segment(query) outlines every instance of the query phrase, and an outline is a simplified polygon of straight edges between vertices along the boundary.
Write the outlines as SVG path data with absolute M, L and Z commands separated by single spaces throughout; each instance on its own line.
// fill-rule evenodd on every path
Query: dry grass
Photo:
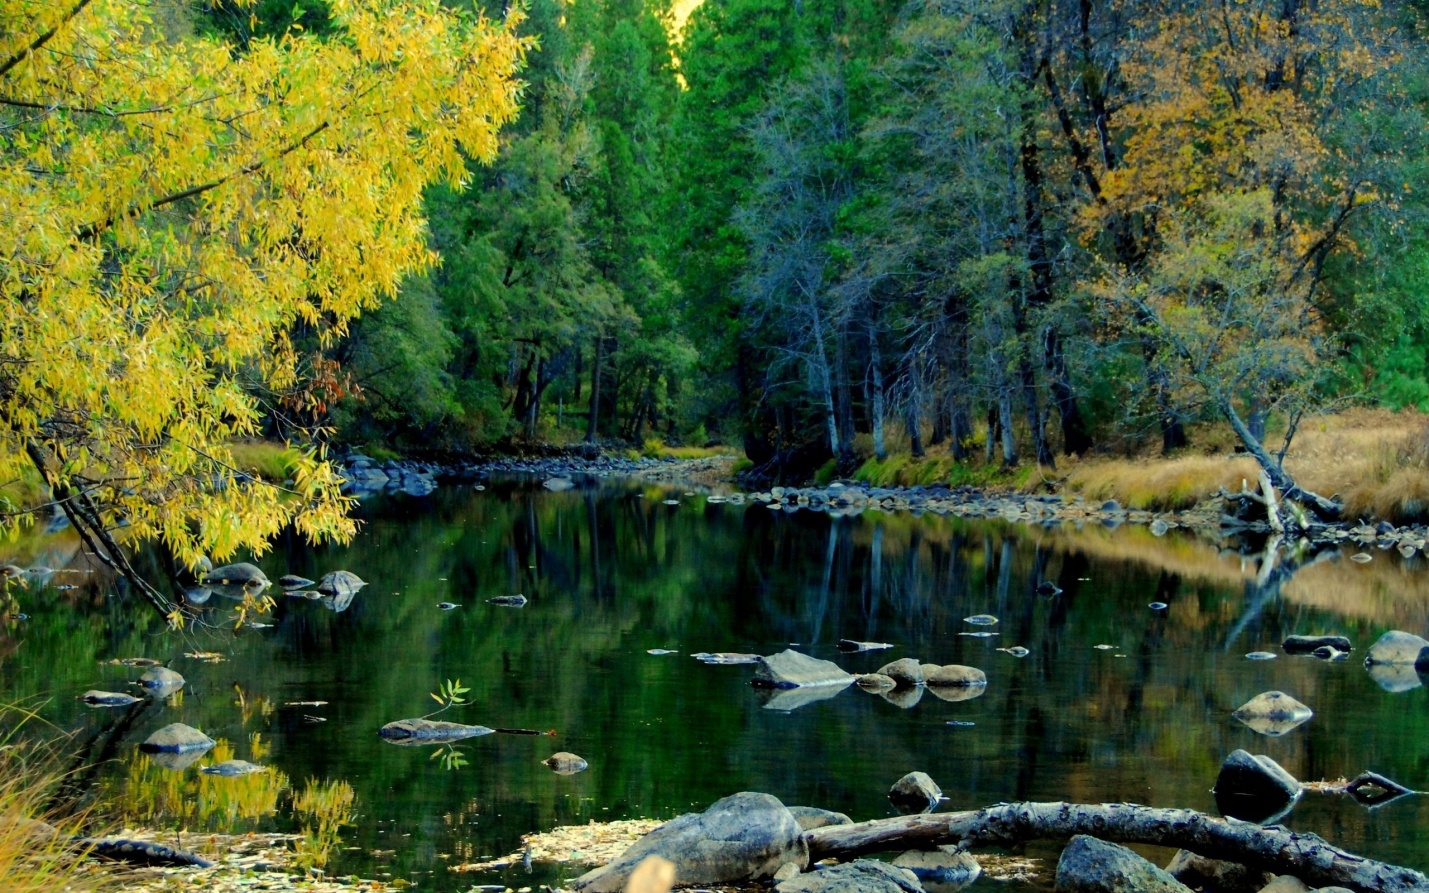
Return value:
M 294 464 L 301 457 L 298 451 L 282 444 L 263 441 L 254 442 L 236 442 L 229 445 L 229 449 L 233 458 L 235 467 L 263 480 L 275 483 L 280 483 L 289 478 Z
M 77 831 L 80 821 L 77 817 L 56 815 L 46 806 L 61 777 L 54 769 L 54 755 L 49 749 L 20 741 L 15 730 L 0 738 L 0 888 L 7 893 L 54 893 L 59 890 L 86 893 L 114 887 L 109 876 L 96 873 L 68 843 L 68 837 Z M 12 706 L 0 708 L 0 727 L 18 728 L 37 719 L 30 709 Z
M 1302 422 L 1285 464 L 1300 485 L 1324 495 L 1339 495 L 1345 502 L 1347 516 L 1403 523 L 1429 521 L 1429 418 L 1420 413 L 1362 409 L 1311 418 Z M 1247 455 L 1183 455 L 1171 458 L 1093 459 L 1066 465 L 1064 487 L 1095 500 L 1114 499 L 1128 507 L 1157 511 L 1183 509 L 1222 487 L 1236 491 L 1244 480 L 1253 486 L 1259 468 Z M 1226 431 L 1203 427 L 1195 432 L 1194 441 L 1220 443 Z M 1281 433 L 1272 431 L 1266 445 L 1278 450 Z

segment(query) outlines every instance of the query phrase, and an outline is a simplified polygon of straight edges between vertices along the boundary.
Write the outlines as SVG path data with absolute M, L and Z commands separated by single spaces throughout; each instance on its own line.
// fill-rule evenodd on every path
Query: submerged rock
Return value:
M 885 675 L 877 673 L 859 675 L 854 682 L 857 686 L 866 690 L 877 692 L 890 690 L 896 687 L 896 681 Z
M 542 762 L 556 774 L 566 776 L 573 775 L 588 769 L 588 764 L 586 760 L 574 754 L 562 751 L 556 753 L 544 760 Z
M 499 596 L 488 599 L 487 602 L 492 605 L 508 607 L 523 607 L 528 603 L 528 599 L 522 594 Z
M 1373 664 L 1367 666 L 1367 672 L 1371 679 L 1384 690 L 1391 693 L 1400 693 L 1417 688 L 1424 684 L 1424 679 L 1420 674 L 1420 669 L 1414 664 Z
M 89 706 L 107 707 L 126 706 L 137 703 L 140 699 L 126 693 L 111 692 L 96 690 L 90 690 L 80 696 L 80 700 Z
M 1260 651 L 1246 653 L 1246 658 L 1252 660 L 1273 660 L 1279 656 L 1272 652 Z
M 543 487 L 548 490 L 554 492 L 558 492 L 572 489 L 575 485 L 570 479 L 558 477 L 553 477 L 543 481 Z
M 999 622 L 997 617 L 989 614 L 979 614 L 964 618 L 964 622 L 974 625 L 983 626 L 995 625 Z
M 825 867 L 795 876 L 778 884 L 774 889 L 778 893 L 927 893 L 913 871 L 875 860 L 858 859 L 851 862 Z
M 803 830 L 811 830 L 823 827 L 849 825 L 853 823 L 850 817 L 843 813 L 805 806 L 789 806 L 788 809 Z
M 482 726 L 477 726 L 418 718 L 411 718 L 391 722 L 383 726 L 378 733 L 380 737 L 392 743 L 413 744 L 438 744 L 491 734 L 495 730 Z
M 227 586 L 237 586 L 247 589 L 263 589 L 271 585 L 267 577 L 257 566 L 247 562 L 221 566 L 214 569 L 205 575 L 202 582 L 212 585 Z
M 1227 757 L 1216 780 L 1213 792 L 1217 806 L 1224 815 L 1252 822 L 1264 822 L 1281 815 L 1298 801 L 1303 789 L 1299 782 L 1270 757 L 1263 755 L 1253 755 L 1238 748 Z
M 838 685 L 843 686 L 851 682 L 854 678 L 832 662 L 815 658 L 789 649 L 778 654 L 759 658 L 752 682 L 755 686 L 778 688 L 794 688 Z
M 937 805 L 942 796 L 941 790 L 931 777 L 919 770 L 907 774 L 894 783 L 888 794 L 889 799 L 899 808 L 914 811 L 927 810 Z
M 928 689 L 923 686 L 907 686 L 876 692 L 879 697 L 901 709 L 910 709 L 918 704 Z M 961 689 L 942 689 L 948 691 L 957 691 Z
M 204 774 L 226 777 L 238 777 L 265 771 L 266 767 L 242 760 L 230 759 L 211 766 L 203 767 L 199 771 Z
M 615 861 L 577 878 L 572 887 L 579 893 L 617 893 L 624 890 L 631 873 L 647 856 L 655 855 L 667 859 L 676 865 L 676 876 L 680 885 L 708 885 L 771 877 L 789 862 L 802 868 L 808 862 L 808 851 L 801 827 L 783 803 L 766 793 L 742 792 L 715 802 L 703 813 L 682 815 L 645 835 Z
M 164 698 L 178 691 L 185 685 L 186 681 L 182 675 L 175 671 L 163 666 L 156 666 L 145 671 L 138 680 L 138 684 L 150 690 L 153 695 L 158 698 Z
M 841 639 L 837 644 L 838 649 L 849 653 L 889 649 L 894 647 L 891 643 L 867 642 L 845 639 Z
M 182 753 L 203 752 L 214 746 L 215 742 L 199 730 L 182 723 L 172 723 L 152 733 L 140 746 L 141 750 L 152 753 L 160 752 L 173 753 Z
M 788 712 L 825 700 L 835 697 L 852 683 L 852 677 L 842 683 L 781 689 L 763 688 L 759 689 L 761 701 L 764 709 Z
M 1190 893 L 1190 889 L 1164 871 L 1127 848 L 1085 835 L 1076 835 L 1064 849 L 1057 863 L 1054 885 L 1057 893 Z
M 715 653 L 697 652 L 690 656 L 704 663 L 714 665 L 725 665 L 756 664 L 761 659 L 761 655 L 745 653 L 737 653 L 721 652 Z
M 940 893 L 951 893 L 973 883 L 981 874 L 980 864 L 968 853 L 951 846 L 945 846 L 932 850 L 917 850 L 904 852 L 893 860 L 893 865 L 913 872 L 930 892 L 936 890 Z
M 285 590 L 301 590 L 315 585 L 315 581 L 296 575 L 289 574 L 279 578 L 278 585 Z
M 1253 869 L 1239 863 L 1214 860 L 1186 850 L 1179 850 L 1166 867 L 1166 871 L 1182 883 L 1195 889 L 1213 890 L 1217 893 L 1258 893 L 1275 878 L 1270 873 Z

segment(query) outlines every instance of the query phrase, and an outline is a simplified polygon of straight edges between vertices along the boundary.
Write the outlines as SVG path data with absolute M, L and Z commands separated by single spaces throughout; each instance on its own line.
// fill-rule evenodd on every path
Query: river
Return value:
M 595 820 L 674 817 L 742 789 L 844 812 L 858 820 L 894 814 L 885 792 L 904 773 L 921 769 L 938 781 L 952 810 L 1014 800 L 1127 801 L 1216 811 L 1210 791 L 1222 759 L 1236 747 L 1271 756 L 1301 780 L 1349 778 L 1369 768 L 1416 789 L 1429 786 L 1429 692 L 1417 680 L 1375 680 L 1362 665 L 1364 650 L 1386 629 L 1429 633 L 1429 576 L 1422 561 L 1372 549 L 1373 562 L 1352 563 L 1350 549 L 1309 562 L 1275 586 L 1257 586 L 1258 559 L 1175 531 L 1159 539 L 1142 527 L 1052 527 L 871 512 L 849 517 L 707 502 L 695 492 L 605 479 L 551 494 L 535 480 L 503 479 L 483 490 L 450 487 L 425 498 L 382 497 L 362 503 L 360 534 L 349 546 L 312 548 L 291 537 L 255 561 L 273 578 L 349 569 L 369 582 L 344 610 L 279 594 L 270 627 L 233 629 L 231 602 L 212 598 L 199 621 L 178 633 L 100 576 L 58 573 L 17 593 L 28 620 L 10 620 L 0 635 L 0 699 L 33 705 L 99 767 L 76 777 L 125 826 L 220 831 L 312 827 L 315 808 L 297 794 L 345 781 L 353 793 L 354 823 L 341 829 L 328 873 L 413 879 L 430 891 L 557 882 L 573 872 L 540 864 L 475 875 L 449 869 L 519 851 L 521 834 Z M 796 708 L 750 686 L 751 667 L 703 665 L 692 652 L 776 652 L 790 647 L 864 673 L 898 657 L 983 668 L 989 680 L 982 696 L 954 702 L 929 689 L 911 704 L 854 689 Z M 1309 794 L 1281 822 L 1376 858 L 1429 870 L 1429 799 L 1411 796 L 1371 811 L 1342 796 Z M 446 679 L 471 689 L 441 720 L 555 732 L 551 735 L 490 734 L 447 749 L 390 746 L 375 733 L 387 721 L 425 714 Z M 220 741 L 203 763 L 234 755 L 273 770 L 234 780 L 165 770 L 136 748 L 151 731 L 179 720 Z M 124 710 L 87 708 L 75 699 L 86 689 L 124 691 L 142 670 L 109 662 L 135 656 L 166 661 L 188 679 L 180 695 Z M 1288 692 L 1315 710 L 1312 720 L 1280 737 L 1263 736 L 1230 715 L 1242 703 L 1271 688 Z M 1293 633 L 1348 635 L 1356 649 L 1348 660 L 1247 659 Z M 13 559 L 63 566 L 76 547 L 60 532 Z M 581 774 L 558 776 L 540 762 L 555 751 L 575 752 L 590 763 Z M 843 655 L 839 638 L 892 643 L 890 650 Z M 530 601 L 519 609 L 488 604 L 486 599 L 520 593 Z M 977 613 L 999 618 L 990 628 L 964 622 Z M 1047 580 L 1064 590 L 1050 598 L 1037 590 Z

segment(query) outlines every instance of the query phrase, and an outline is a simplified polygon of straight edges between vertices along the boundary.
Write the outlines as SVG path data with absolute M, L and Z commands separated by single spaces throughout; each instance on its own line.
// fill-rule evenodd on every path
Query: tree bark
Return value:
M 872 853 L 953 845 L 968 849 L 1014 847 L 1032 840 L 1065 840 L 1082 833 L 1113 842 L 1155 845 L 1189 850 L 1207 858 L 1242 863 L 1254 869 L 1296 876 L 1311 887 L 1340 886 L 1363 893 L 1429 893 L 1429 879 L 1419 872 L 1352 855 L 1311 834 L 1215 818 L 1191 810 L 1154 808 L 1132 804 L 1081 805 L 1058 802 L 1045 803 L 1024 802 L 998 805 L 981 810 L 943 814 L 906 816 L 816 829 L 806 833 L 811 862 L 828 858 L 845 860 Z
M 1251 455 L 1266 473 L 1271 483 L 1281 491 L 1283 498 L 1307 503 L 1323 520 L 1338 520 L 1343 510 L 1343 505 L 1313 492 L 1299 487 L 1280 462 L 1271 457 L 1260 440 L 1256 438 L 1228 397 L 1222 397 L 1216 401 L 1217 407 L 1230 424 L 1234 432 Z
M 595 443 L 598 436 L 599 409 L 601 400 L 600 387 L 601 372 L 603 365 L 603 352 L 604 340 L 602 336 L 598 334 L 595 339 L 591 378 L 591 388 L 587 431 L 585 439 L 586 443 Z

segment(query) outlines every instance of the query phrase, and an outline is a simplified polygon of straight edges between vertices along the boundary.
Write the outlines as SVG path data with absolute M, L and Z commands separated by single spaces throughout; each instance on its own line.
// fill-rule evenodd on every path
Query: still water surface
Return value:
M 595 820 L 675 816 L 742 789 L 871 818 L 894 814 L 884 792 L 908 770 L 929 772 L 955 809 L 1021 799 L 1134 802 L 1216 811 L 1210 791 L 1220 762 L 1235 747 L 1270 755 L 1300 779 L 1334 779 L 1372 768 L 1413 788 L 1429 788 L 1429 691 L 1387 691 L 1360 665 L 1364 649 L 1387 628 L 1429 633 L 1429 571 L 1384 552 L 1364 567 L 1331 555 L 1272 590 L 1256 587 L 1257 564 L 1200 541 L 1133 528 L 1072 530 L 873 513 L 848 518 L 706 502 L 702 497 L 628 482 L 591 481 L 570 492 L 546 493 L 535 480 L 505 480 L 481 492 L 455 487 L 424 499 L 378 498 L 362 505 L 363 530 L 348 548 L 311 548 L 287 539 L 258 561 L 270 578 L 348 568 L 370 582 L 343 612 L 280 594 L 272 628 L 232 630 L 232 604 L 214 598 L 201 625 L 177 634 L 93 577 L 61 592 L 65 574 L 20 595 L 30 617 L 0 637 L 0 695 L 7 701 L 44 696 L 43 713 L 104 765 L 90 780 L 110 811 L 129 825 L 199 830 L 295 829 L 311 818 L 292 803 L 310 781 L 350 783 L 357 813 L 327 871 L 413 878 L 426 890 L 455 891 L 498 880 L 518 886 L 562 879 L 560 869 L 455 875 L 447 866 L 516 852 L 522 833 Z M 896 703 L 854 688 L 790 711 L 749 685 L 749 666 L 704 666 L 691 652 L 776 652 L 790 646 L 865 673 L 898 656 L 981 667 L 990 680 L 983 696 L 954 703 L 927 691 L 914 703 Z M 1341 797 L 1308 795 L 1283 822 L 1374 857 L 1429 870 L 1429 798 L 1411 797 L 1371 811 Z M 434 709 L 429 693 L 459 678 L 470 701 L 440 718 L 503 728 L 554 729 L 555 736 L 491 735 L 462 743 L 456 751 L 386 745 L 375 733 L 383 723 Z M 136 750 L 151 731 L 177 720 L 202 729 L 221 743 L 201 764 L 234 755 L 277 770 L 238 781 L 163 770 Z M 138 655 L 167 661 L 189 679 L 178 698 L 125 710 L 86 709 L 73 699 L 87 688 L 123 691 L 142 671 L 105 662 Z M 1315 718 L 1279 739 L 1259 735 L 1229 714 L 1267 689 L 1281 689 L 1313 707 Z M 1248 651 L 1275 651 L 1287 633 L 1349 635 L 1357 650 L 1349 661 L 1246 660 Z M 559 749 L 585 757 L 589 771 L 558 777 L 539 762 Z M 845 656 L 834 648 L 840 637 L 894 643 L 892 650 Z M 1000 618 L 993 638 L 968 638 L 967 616 L 988 613 Z M 525 608 L 492 607 L 485 599 L 521 592 Z M 1048 599 L 1035 591 L 1047 579 L 1065 591 Z M 1020 645 L 1031 651 L 1021 659 L 996 649 Z M 184 656 L 219 651 L 223 663 Z

